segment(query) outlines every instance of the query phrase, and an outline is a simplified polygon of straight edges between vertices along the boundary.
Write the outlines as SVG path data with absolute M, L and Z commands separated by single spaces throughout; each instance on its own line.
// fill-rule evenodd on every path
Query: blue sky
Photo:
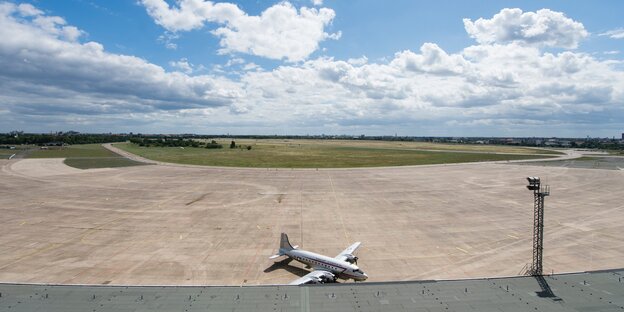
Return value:
M 624 23 L 618 13 L 624 11 L 623 2 L 523 1 L 434 2 L 398 1 L 309 1 L 274 2 L 264 1 L 215 2 L 200 0 L 165 1 L 161 0 L 121 1 L 69 0 L 53 1 L 0 2 L 0 38 L 0 58 L 0 105 L 1 131 L 21 130 L 37 132 L 76 130 L 83 132 L 110 132 L 273 134 L 345 134 L 438 136 L 614 136 L 624 131 Z

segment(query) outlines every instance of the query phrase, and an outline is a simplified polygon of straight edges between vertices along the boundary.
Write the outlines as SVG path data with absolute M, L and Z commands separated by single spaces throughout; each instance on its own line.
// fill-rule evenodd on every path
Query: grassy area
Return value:
M 120 156 L 104 148 L 99 144 L 86 144 L 84 145 L 75 145 L 63 147 L 50 147 L 47 149 L 38 149 L 34 150 L 29 154 L 29 158 L 60 158 L 83 157 L 120 157 Z
M 47 149 L 39 149 L 39 148 L 32 150 L 28 156 L 30 158 L 66 158 L 64 162 L 66 165 L 81 169 L 101 168 L 122 167 L 128 166 L 143 165 L 143 163 L 130 160 L 112 152 L 106 149 L 99 144 L 86 144 L 84 145 L 75 145 L 64 147 L 50 147 Z
M 227 148 L 218 149 L 162 147 L 141 147 L 126 142 L 114 145 L 129 152 L 149 159 L 166 162 L 188 164 L 218 166 L 282 168 L 327 168 L 395 166 L 434 164 L 543 158 L 530 149 L 533 155 L 517 154 L 502 154 L 475 152 L 459 152 L 455 150 L 441 151 L 425 151 L 414 147 L 418 145 L 404 143 L 386 144 L 395 142 L 371 142 L 292 140 L 283 141 L 273 140 L 236 140 L 237 144 L 253 146 L 251 150 L 244 148 L 229 149 L 229 141 L 219 141 Z M 508 148 L 502 152 L 510 152 Z
M 246 145 L 252 145 L 287 146 L 291 147 L 296 146 L 304 146 L 341 147 L 381 148 L 392 149 L 453 151 L 492 153 L 532 154 L 540 154 L 561 155 L 565 153 L 551 150 L 535 148 L 503 145 L 460 144 L 431 143 L 425 142 L 380 141 L 362 140 L 311 140 L 303 139 L 299 140 L 279 139 L 264 139 L 260 140 L 242 139 L 234 139 L 237 144 Z M 222 144 L 228 148 L 230 140 L 217 140 L 217 142 Z
M 15 150 L 4 149 L 0 149 L 0 159 L 7 159 L 12 155 L 18 152 Z
M 141 165 L 145 165 L 145 163 L 138 162 L 122 157 L 90 157 L 86 158 L 67 158 L 64 162 L 66 165 L 80 169 L 105 168 L 123 167 Z

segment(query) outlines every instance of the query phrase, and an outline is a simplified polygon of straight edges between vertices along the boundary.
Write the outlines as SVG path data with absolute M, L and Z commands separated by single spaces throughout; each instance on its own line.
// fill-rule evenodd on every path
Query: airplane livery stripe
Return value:
M 359 276 L 357 276 L 346 273 L 347 268 L 342 267 L 336 264 L 331 263 L 313 258 L 308 258 L 300 256 L 295 256 L 300 259 L 296 259 L 298 260 L 302 260 L 303 259 L 307 260 L 307 262 L 315 261 L 329 266 L 332 267 L 336 267 L 341 269 L 345 271 L 339 273 L 339 275 L 343 275 L 352 278 L 359 278 Z

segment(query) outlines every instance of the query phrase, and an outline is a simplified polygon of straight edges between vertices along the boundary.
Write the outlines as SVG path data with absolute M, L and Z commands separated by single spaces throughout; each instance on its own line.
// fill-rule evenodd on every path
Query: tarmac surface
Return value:
M 576 168 L 597 169 L 620 170 L 624 170 L 624 156 L 601 156 L 599 157 L 594 156 L 590 157 L 585 157 L 581 158 L 564 160 L 552 161 L 537 162 L 525 163 L 529 165 L 551 166 L 555 166 Z
M 558 273 L 617 268 L 624 266 L 624 200 L 624 171 L 534 166 L 495 163 L 381 168 L 321 170 L 206 168 L 169 165 L 80 170 L 64 166 L 61 159 L 0 160 L 0 282 L 133 285 L 255 285 L 287 283 L 308 272 L 300 263 L 273 262 L 267 258 L 277 251 L 280 231 L 288 233 L 292 243 L 303 249 L 333 256 L 355 241 L 362 241 L 359 265 L 370 277 L 369 282 L 509 276 L 520 274 L 531 260 L 533 209 L 532 193 L 525 188 L 527 176 L 540 176 L 551 188 L 551 196 L 546 197 L 544 271 Z

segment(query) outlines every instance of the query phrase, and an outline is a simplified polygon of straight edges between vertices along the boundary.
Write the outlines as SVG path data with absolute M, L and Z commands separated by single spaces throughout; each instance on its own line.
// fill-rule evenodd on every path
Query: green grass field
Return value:
M 446 151 L 458 151 L 471 152 L 494 153 L 531 154 L 541 154 L 560 155 L 565 154 L 560 152 L 552 150 L 535 148 L 504 145 L 457 144 L 418 142 L 384 141 L 360 140 L 313 140 L 303 139 L 299 140 L 287 139 L 264 139 L 260 140 L 242 139 L 234 139 L 237 144 L 248 145 L 286 146 L 290 147 L 297 146 L 339 147 L 381 148 L 392 149 L 423 150 Z M 228 148 L 230 140 L 216 140 Z
M 80 169 L 107 168 L 122 167 L 142 165 L 146 165 L 146 164 L 138 162 L 122 157 L 89 157 L 85 158 L 67 158 L 64 162 L 66 165 Z
M 48 149 L 39 149 L 39 148 L 32 150 L 28 156 L 30 158 L 66 158 L 64 163 L 69 166 L 81 169 L 101 168 L 122 167 L 140 165 L 145 165 L 142 163 L 130 160 L 112 152 L 104 148 L 99 144 L 86 144 L 84 145 L 75 145 L 64 147 L 51 147 Z
M 0 159 L 7 159 L 12 155 L 18 152 L 15 150 L 4 149 L 0 149 Z
M 84 145 L 74 145 L 63 147 L 49 147 L 49 149 L 38 149 L 34 150 L 29 154 L 29 158 L 59 158 L 82 157 L 120 157 L 120 156 L 104 148 L 99 144 L 86 144 Z
M 463 152 L 457 150 L 455 145 L 431 144 L 421 145 L 396 142 L 340 141 L 286 140 L 236 140 L 237 144 L 245 146 L 250 145 L 252 149 L 241 148 L 229 149 L 229 141 L 217 141 L 224 145 L 224 149 L 185 148 L 173 147 L 142 147 L 128 143 L 115 144 L 115 146 L 134 154 L 153 160 L 174 163 L 215 166 L 276 168 L 330 168 L 396 166 L 488 161 L 512 160 L 541 158 L 534 149 L 513 147 L 479 146 L 467 145 L 473 149 Z M 425 147 L 432 149 L 443 150 L 447 151 L 425 151 Z M 494 152 L 513 153 L 517 154 L 498 154 Z M 486 148 L 486 152 L 475 147 Z M 519 154 L 522 152 L 530 154 Z

